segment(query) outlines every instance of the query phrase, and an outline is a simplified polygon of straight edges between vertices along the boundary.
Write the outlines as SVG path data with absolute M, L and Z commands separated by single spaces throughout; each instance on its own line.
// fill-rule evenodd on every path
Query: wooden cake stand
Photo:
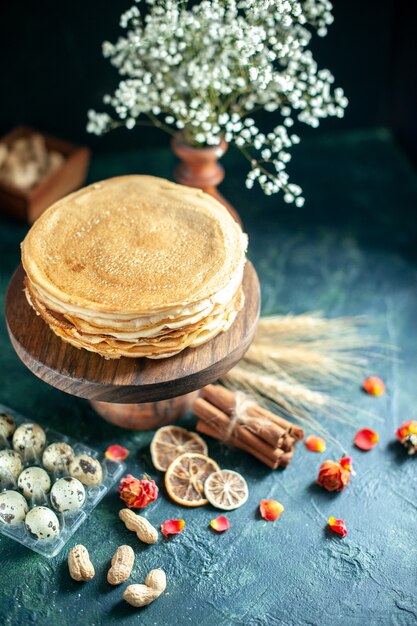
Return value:
M 23 289 L 24 272 L 22 266 L 18 267 L 10 282 L 6 298 L 6 321 L 11 342 L 17 354 L 30 371 L 47 383 L 69 394 L 88 399 L 96 411 L 106 420 L 123 427 L 134 429 L 152 429 L 176 420 L 188 409 L 197 390 L 224 375 L 243 357 L 254 337 L 259 316 L 260 302 L 260 293 L 258 277 L 251 263 L 247 261 L 243 282 L 245 305 L 230 329 L 197 348 L 187 349 L 174 356 L 161 360 L 121 358 L 107 360 L 95 353 L 73 347 L 58 338 L 28 304 Z

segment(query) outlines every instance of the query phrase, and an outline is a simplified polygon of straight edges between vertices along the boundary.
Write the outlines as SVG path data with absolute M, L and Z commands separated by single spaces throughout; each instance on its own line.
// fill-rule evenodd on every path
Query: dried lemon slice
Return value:
M 173 501 L 179 504 L 189 507 L 195 507 L 205 505 L 209 501 L 205 498 L 204 491 L 204 484 L 208 476 L 214 472 L 220 471 L 220 468 L 214 460 L 202 454 L 194 453 L 185 453 L 174 460 L 169 467 L 165 475 L 165 484 L 168 494 Z
M 155 468 L 161 471 L 167 470 L 170 464 L 179 456 L 187 452 L 199 453 L 206 456 L 208 451 L 206 444 L 198 434 L 177 426 L 166 426 L 157 430 L 152 440 L 150 448 L 152 461 Z
M 222 510 L 232 510 L 241 506 L 247 501 L 249 493 L 246 481 L 240 474 L 231 470 L 225 469 L 213 473 L 208 477 L 205 483 L 204 488 L 205 495 L 208 501 L 215 507 Z

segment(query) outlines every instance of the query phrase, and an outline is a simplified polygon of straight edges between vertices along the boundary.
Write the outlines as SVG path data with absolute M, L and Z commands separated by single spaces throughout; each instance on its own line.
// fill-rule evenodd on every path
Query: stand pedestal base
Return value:
M 177 421 L 186 413 L 190 410 L 194 398 L 198 395 L 198 391 L 194 392 L 170 399 L 153 402 L 130 404 L 112 403 L 90 400 L 90 404 L 99 415 L 106 421 L 125 429 L 138 430 L 152 430 Z

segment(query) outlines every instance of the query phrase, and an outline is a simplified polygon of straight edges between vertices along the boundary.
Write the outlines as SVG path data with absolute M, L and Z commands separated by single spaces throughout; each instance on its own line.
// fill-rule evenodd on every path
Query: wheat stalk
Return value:
M 319 348 L 306 347 L 300 342 L 293 347 L 272 347 L 256 343 L 251 347 L 245 356 L 245 363 L 258 367 L 263 370 L 280 375 L 288 374 L 300 381 L 312 383 L 316 381 L 327 382 L 334 384 L 340 384 L 346 379 L 354 379 L 358 377 L 368 361 L 365 357 L 345 354 L 328 352 Z
M 333 387 L 347 381 L 358 381 L 368 364 L 369 357 L 375 354 L 376 347 L 380 347 L 371 336 L 364 337 L 359 332 L 359 327 L 364 321 L 360 318 L 349 318 L 327 319 L 317 312 L 312 314 L 277 316 L 261 318 L 255 340 L 241 362 L 220 380 L 225 386 L 245 392 L 260 404 L 271 404 L 289 417 L 331 440 L 343 450 L 342 446 L 327 430 L 319 420 L 324 417 L 356 428 L 355 414 L 363 414 L 375 418 L 373 414 L 360 410 L 353 412 L 351 406 L 337 399 L 322 389 L 325 385 Z
M 279 315 L 262 317 L 259 321 L 258 328 L 258 332 L 260 335 L 269 333 L 275 336 L 279 334 L 283 335 L 285 339 L 293 340 L 299 338 L 307 339 L 310 337 L 315 341 L 321 336 L 327 337 L 331 334 L 345 335 L 352 336 L 352 334 L 356 336 L 356 328 L 365 322 L 364 318 L 360 317 L 334 318 L 332 319 L 326 318 L 319 312 L 313 312 L 299 315 Z

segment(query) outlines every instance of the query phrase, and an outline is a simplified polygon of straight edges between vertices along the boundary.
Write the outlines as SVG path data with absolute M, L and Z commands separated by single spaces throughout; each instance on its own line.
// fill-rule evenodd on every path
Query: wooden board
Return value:
M 137 403 L 158 401 L 182 395 L 198 389 L 215 380 L 231 369 L 243 356 L 253 340 L 259 315 L 260 301 L 259 281 L 251 263 L 247 262 L 244 277 L 245 306 L 230 329 L 198 348 L 188 349 L 170 358 L 159 360 L 121 358 L 117 360 L 107 360 L 96 354 L 77 348 L 65 343 L 53 333 L 27 302 L 23 289 L 24 272 L 22 266 L 18 267 L 10 282 L 6 299 L 6 319 L 11 342 L 21 360 L 34 374 L 49 384 L 69 394 L 93 400 L 120 403 Z

